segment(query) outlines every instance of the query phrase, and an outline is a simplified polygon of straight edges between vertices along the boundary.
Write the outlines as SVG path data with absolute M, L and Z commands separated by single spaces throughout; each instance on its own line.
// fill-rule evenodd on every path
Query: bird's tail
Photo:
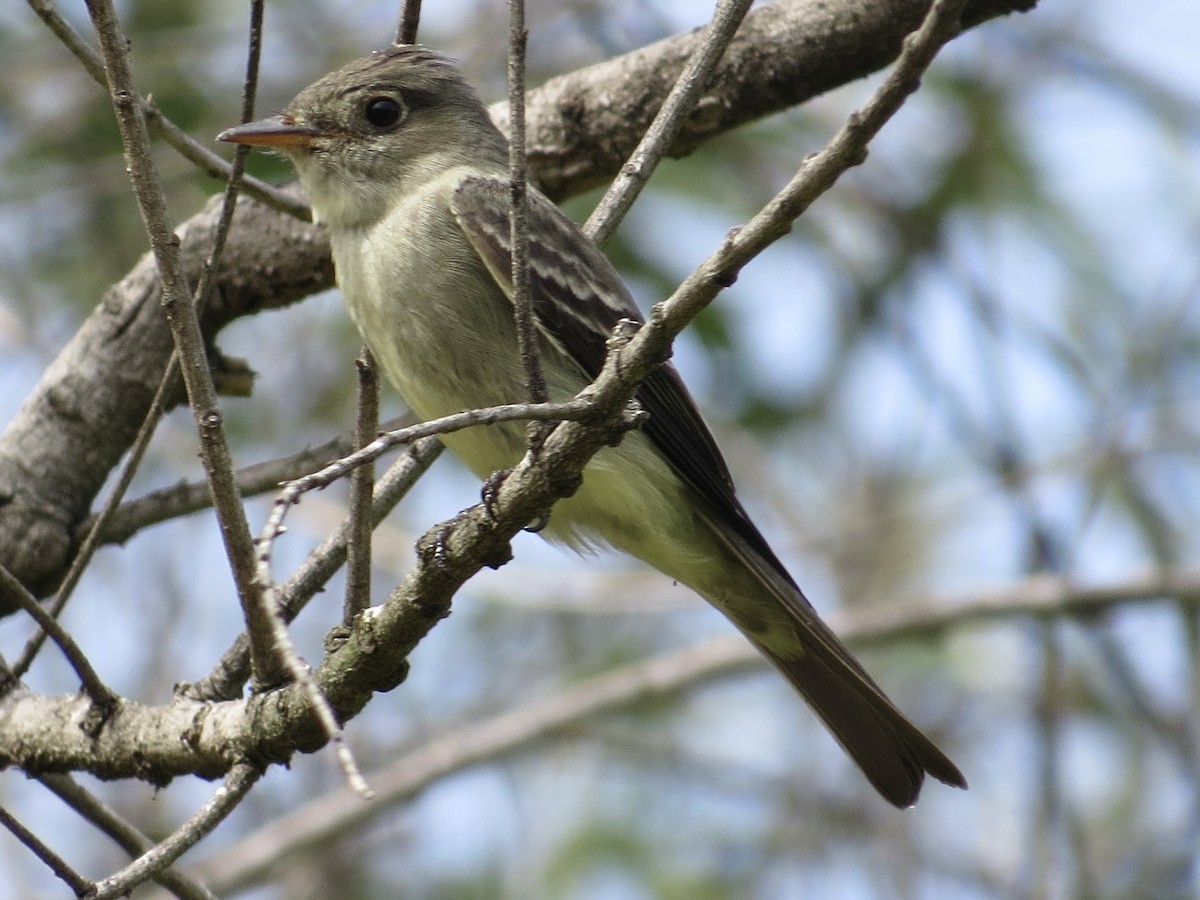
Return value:
M 839 647 L 840 654 L 829 656 L 807 644 L 795 652 L 781 652 L 750 639 L 799 692 L 882 796 L 895 806 L 904 808 L 916 803 L 926 773 L 951 786 L 966 788 L 968 783 L 953 762 L 924 734 L 903 715 L 845 650 Z
M 898 709 L 823 621 L 776 559 L 768 559 L 729 529 L 713 526 L 712 533 L 734 558 L 728 562 L 749 577 L 732 579 L 727 568 L 722 590 L 709 590 L 695 586 L 749 638 L 799 692 L 882 796 L 897 807 L 909 807 L 917 800 L 926 773 L 948 785 L 966 789 L 967 781 L 952 761 Z

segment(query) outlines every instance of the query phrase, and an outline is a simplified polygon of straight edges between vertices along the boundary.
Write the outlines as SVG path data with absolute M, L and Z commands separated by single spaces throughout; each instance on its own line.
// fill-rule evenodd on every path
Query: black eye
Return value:
M 389 97 L 376 97 L 367 101 L 363 111 L 367 121 L 377 128 L 384 129 L 394 126 L 401 120 L 404 110 L 401 104 L 396 99 Z

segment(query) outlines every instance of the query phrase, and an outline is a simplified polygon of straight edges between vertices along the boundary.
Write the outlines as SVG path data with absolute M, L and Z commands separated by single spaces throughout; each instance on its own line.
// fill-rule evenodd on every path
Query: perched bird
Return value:
M 522 401 L 527 389 L 514 323 L 510 269 L 508 146 L 473 89 L 447 59 L 419 45 L 398 45 L 345 65 L 301 91 L 282 115 L 228 129 L 219 140 L 272 148 L 292 160 L 318 220 L 328 227 L 337 277 L 348 310 L 387 378 L 414 412 L 427 419 L 463 410 Z M 649 420 L 615 447 L 602 449 L 587 466 L 578 492 L 554 505 L 544 535 L 573 547 L 610 546 L 633 555 L 698 592 L 725 615 L 799 691 L 880 793 L 896 807 L 915 803 L 926 773 L 949 785 L 967 787 L 957 767 L 901 713 L 819 617 L 737 500 L 728 468 L 674 367 L 663 365 L 643 384 L 637 396 Z M 528 197 L 531 297 L 543 368 L 552 401 L 572 397 L 601 370 L 608 336 L 621 319 L 642 320 L 620 277 L 598 247 L 543 195 L 531 187 Z M 523 425 L 477 427 L 444 435 L 445 445 L 482 479 L 519 461 L 526 447 Z

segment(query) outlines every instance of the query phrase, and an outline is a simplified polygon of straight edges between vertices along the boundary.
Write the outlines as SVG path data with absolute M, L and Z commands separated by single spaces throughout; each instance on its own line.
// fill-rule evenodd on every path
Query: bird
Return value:
M 527 382 L 514 320 L 509 213 L 509 146 L 472 86 L 448 58 L 420 44 L 398 44 L 348 63 L 305 88 L 277 115 L 224 130 L 217 140 L 271 149 L 292 161 L 316 220 L 326 226 L 344 304 L 385 376 L 414 413 L 425 419 L 527 399 Z M 720 611 L 793 685 L 883 798 L 901 809 L 915 804 L 927 774 L 951 787 L 968 787 L 957 766 L 901 712 L 820 617 L 738 500 L 729 468 L 676 369 L 664 362 L 639 387 L 636 399 L 647 415 L 644 426 L 592 457 L 574 494 L 555 503 L 541 534 L 580 551 L 606 547 L 630 554 L 697 592 Z M 613 329 L 624 320 L 644 322 L 620 275 L 597 245 L 532 185 L 527 192 L 530 297 L 540 357 L 551 401 L 571 398 L 599 374 Z M 447 448 L 482 480 L 515 465 L 527 449 L 525 428 L 509 423 L 474 427 L 441 436 Z

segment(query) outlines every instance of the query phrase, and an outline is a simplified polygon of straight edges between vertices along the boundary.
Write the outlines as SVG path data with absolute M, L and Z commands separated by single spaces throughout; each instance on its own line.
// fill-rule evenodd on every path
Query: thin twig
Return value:
M 151 129 L 178 152 L 205 173 L 217 179 L 227 180 L 233 168 L 223 158 L 197 142 L 165 116 L 151 101 L 138 94 L 133 95 Z M 64 18 L 45 0 L 27 0 L 29 6 L 59 40 L 76 58 L 91 77 L 102 87 L 107 87 L 103 61 Z M 244 191 L 260 201 L 284 213 L 305 221 L 312 220 L 309 206 L 277 188 L 256 178 L 246 177 L 243 182 Z
M 370 462 L 356 468 L 351 475 L 350 505 L 349 514 L 351 533 L 348 548 L 346 581 L 343 608 L 343 622 L 348 624 L 364 609 L 370 605 L 371 589 L 372 533 L 371 508 L 375 474 L 374 463 Z M 362 449 L 378 435 L 379 396 L 378 371 L 373 355 L 365 344 L 356 363 L 358 378 L 358 397 L 355 433 L 355 449 Z
M 174 485 L 153 491 L 121 505 L 114 516 L 101 531 L 101 541 L 107 543 L 123 543 L 142 529 L 180 516 L 210 508 L 212 504 L 212 495 L 206 481 L 201 480 Z M 317 446 L 303 449 L 287 456 L 250 465 L 237 470 L 235 477 L 242 497 L 250 497 L 278 489 L 280 484 L 311 472 L 317 467 L 354 451 L 354 434 L 342 435 Z M 383 426 L 384 430 L 391 431 L 413 423 L 414 417 L 408 413 L 390 421 Z M 84 529 L 89 530 L 95 522 L 94 517 L 84 522 Z
M 261 538 L 257 543 L 256 579 L 259 590 L 258 597 L 264 615 L 266 630 L 261 636 L 248 632 L 252 660 L 256 640 L 263 636 L 269 640 L 273 670 L 277 672 L 277 681 L 267 682 L 261 679 L 258 668 L 254 668 L 255 690 L 268 690 L 286 682 L 299 684 L 307 696 L 320 725 L 327 738 L 334 745 L 336 757 L 350 785 L 368 799 L 371 794 L 343 740 L 341 726 L 329 700 L 318 684 L 309 665 L 302 659 L 289 634 L 285 617 L 281 612 L 277 588 L 271 576 L 270 565 L 271 541 L 284 531 L 281 520 L 278 525 L 265 525 L 264 534 L 270 534 L 270 540 Z
M 214 232 L 212 248 L 203 268 L 193 295 L 193 304 L 199 308 L 205 304 L 218 270 L 221 256 L 236 208 L 237 199 L 243 183 L 245 164 L 251 148 L 245 145 L 239 145 L 224 189 L 221 210 Z M 254 116 L 261 55 L 264 0 L 251 0 L 247 55 L 241 105 L 241 123 L 250 122 Z
M 1061 880 L 1063 875 L 1062 848 L 1063 809 L 1061 783 L 1060 744 L 1062 666 L 1057 623 L 1045 620 L 1035 623 L 1035 634 L 1041 663 L 1040 676 L 1036 681 L 1037 697 L 1033 705 L 1035 712 L 1034 733 L 1037 746 L 1037 801 L 1029 811 L 1034 819 L 1028 830 L 1030 871 L 1030 882 L 1025 893 L 1029 896 L 1059 896 L 1065 893 L 1066 883 Z
M 258 562 L 258 576 L 263 606 L 271 612 L 267 619 L 273 665 L 278 667 L 280 674 L 279 683 L 290 682 L 300 685 L 308 698 L 314 713 L 328 741 L 333 745 L 336 758 L 350 786 L 366 800 L 373 796 L 344 740 L 341 725 L 329 700 L 314 677 L 311 667 L 302 659 L 289 634 L 286 620 L 280 609 L 278 589 L 271 580 L 269 552 L 261 547 Z M 256 674 L 256 689 L 265 690 L 275 687 L 275 683 L 265 683 L 258 679 Z M 250 636 L 249 646 L 253 652 L 254 636 Z
M 822 150 L 809 156 L 789 183 L 743 227 L 730 233 L 717 250 L 686 278 L 669 299 L 656 306 L 648 322 L 624 349 L 625 363 L 636 353 L 665 353 L 671 339 L 726 286 L 732 283 L 745 265 L 792 228 L 792 223 L 847 170 L 864 162 L 870 142 L 920 84 L 920 77 L 943 45 L 960 30 L 959 15 L 966 0 L 936 0 L 919 29 L 905 38 L 901 52 L 892 70 L 864 105 L 854 111 Z
M 111 0 L 87 0 L 87 6 L 99 37 L 114 108 L 126 154 L 127 167 L 159 271 L 163 307 L 180 355 L 181 368 L 199 433 L 201 456 L 214 493 L 214 504 L 251 639 L 256 678 L 261 671 L 266 681 L 274 681 L 275 667 L 266 638 L 271 628 L 254 579 L 254 553 L 244 509 L 236 488 L 231 457 L 204 348 L 204 342 L 179 262 L 179 242 L 170 224 L 162 191 L 151 156 L 145 121 L 136 98 L 128 56 L 128 45 Z
M 88 900 L 106 900 L 126 893 L 136 886 L 152 878 L 207 835 L 232 812 L 262 775 L 263 769 L 241 762 L 232 768 L 219 788 L 200 810 L 168 837 L 120 871 L 96 883 L 93 891 L 87 894 Z
M 1191 764 L 1187 771 L 1200 771 L 1200 732 L 1195 725 L 1200 719 L 1200 609 L 1180 601 L 1178 611 L 1184 632 L 1186 655 L 1187 706 L 1191 713 L 1187 720 L 1193 725 L 1188 730 L 1186 738 L 1191 755 Z M 1189 824 L 1194 846 L 1200 833 L 1200 783 L 1192 779 L 1191 815 Z
M 1142 719 L 1146 732 L 1157 734 L 1167 748 L 1176 754 L 1182 769 L 1191 770 L 1194 764 L 1193 745 L 1194 737 L 1189 731 L 1182 731 L 1175 727 L 1169 716 L 1158 708 L 1152 691 L 1139 681 L 1136 665 L 1118 642 L 1109 622 L 1083 623 L 1086 637 L 1093 643 L 1102 660 L 1110 682 L 1124 697 L 1132 714 Z
M 351 472 L 357 467 L 373 461 L 395 446 L 410 443 L 422 438 L 444 434 L 470 427 L 510 421 L 529 420 L 553 422 L 584 419 L 594 415 L 595 411 L 589 401 L 576 398 L 562 403 L 511 404 L 465 411 L 430 420 L 382 434 L 369 444 L 315 472 L 289 482 L 280 492 L 257 541 L 259 573 L 264 575 L 263 564 L 269 565 L 270 548 L 275 538 L 284 532 L 284 521 L 288 511 L 304 493 L 326 487 Z
M 701 98 L 721 57 L 751 5 L 752 0 L 720 0 L 697 48 L 692 54 L 655 118 L 582 228 L 583 232 L 601 245 L 607 240 L 633 204 Z
M 319 723 L 329 742 L 333 745 L 336 757 L 350 786 L 366 800 L 373 796 L 343 738 L 341 726 L 329 700 L 317 682 L 310 667 L 301 657 L 290 637 L 286 617 L 282 614 L 278 588 L 271 577 L 270 554 L 273 539 L 284 532 L 281 518 L 278 524 L 272 524 L 273 514 L 264 528 L 264 537 L 257 542 L 256 578 L 259 589 L 258 597 L 264 612 L 272 656 L 272 664 L 279 669 L 279 682 L 263 682 L 255 668 L 256 689 L 265 690 L 288 681 L 299 684 L 307 696 Z M 252 661 L 256 636 L 248 631 Z
M 395 446 L 414 442 L 422 438 L 450 433 L 472 427 L 526 419 L 550 422 L 583 420 L 595 414 L 588 400 L 573 399 L 559 403 L 520 403 L 481 408 L 447 415 L 383 433 L 368 445 L 319 471 L 290 483 L 302 491 L 326 487 L 356 466 L 377 458 Z
M 403 0 L 402 9 L 397 25 L 395 40 L 395 44 L 411 44 L 416 43 L 421 9 L 421 0 Z
M 107 805 L 65 774 L 42 774 L 37 780 L 83 818 L 113 840 L 134 859 L 154 848 L 154 842 Z M 156 873 L 154 879 L 181 900 L 218 900 L 217 896 L 198 881 L 177 867 L 167 867 Z
M 309 556 L 280 587 L 279 594 L 282 609 L 290 616 L 297 614 L 338 566 L 348 551 L 350 524 L 348 517 Z M 371 516 L 372 527 L 376 527 L 408 493 L 429 467 L 444 452 L 444 445 L 434 436 L 426 436 L 414 442 L 405 455 L 395 461 L 375 484 Z
M 78 898 L 83 896 L 93 889 L 94 883 L 76 873 L 71 866 L 3 807 L 0 805 L 0 824 L 10 832 L 38 858 L 48 866 L 58 878 L 66 883 Z
M 20 608 L 30 615 L 38 625 L 60 649 L 79 678 L 82 686 L 94 704 L 102 720 L 119 704 L 119 697 L 100 678 L 79 646 L 70 635 L 39 603 L 17 578 L 4 566 L 0 564 L 0 596 L 13 608 Z
M 541 362 L 530 287 L 528 215 L 526 161 L 525 86 L 525 63 L 528 34 L 523 0 L 508 0 L 509 35 L 507 79 L 510 125 L 509 156 L 509 220 L 514 317 L 520 355 L 525 373 L 527 394 L 531 403 L 545 403 L 549 398 Z M 536 451 L 546 433 L 547 424 L 531 421 L 527 428 L 529 446 Z
M 20 685 L 20 681 L 14 674 L 3 655 L 4 654 L 0 654 L 0 702 L 12 690 Z

